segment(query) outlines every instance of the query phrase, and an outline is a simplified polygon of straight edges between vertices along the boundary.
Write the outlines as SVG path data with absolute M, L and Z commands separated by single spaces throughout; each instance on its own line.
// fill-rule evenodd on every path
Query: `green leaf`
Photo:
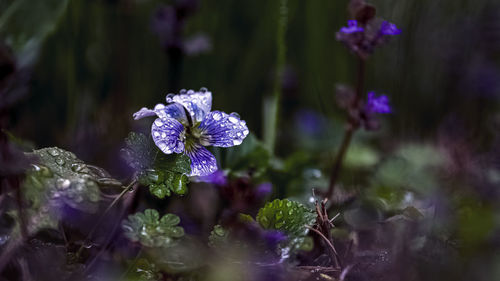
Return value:
M 158 198 L 164 198 L 172 194 L 183 195 L 187 193 L 187 184 L 189 180 L 187 176 L 191 172 L 190 163 L 190 158 L 184 154 L 164 154 L 153 144 L 151 139 L 142 134 L 131 132 L 126 140 L 126 146 L 122 151 L 122 155 L 129 165 L 136 170 L 140 183 L 149 187 L 150 192 Z
M 29 202 L 29 207 L 26 212 L 30 222 L 28 225 L 28 232 L 33 233 L 42 228 L 56 228 L 59 217 L 58 211 L 58 207 L 66 205 L 78 210 L 89 213 L 93 213 L 97 211 L 100 198 L 100 188 L 110 186 L 121 186 L 120 182 L 114 179 L 103 169 L 90 165 L 86 164 L 72 153 L 56 147 L 50 147 L 37 150 L 27 154 L 31 157 L 38 159 L 37 163 L 32 165 L 26 175 L 25 180 L 21 188 L 26 201 Z
M 141 171 L 146 170 L 152 168 L 157 153 L 158 152 L 152 149 L 149 138 L 143 134 L 139 133 L 131 132 L 125 140 L 126 147 L 121 150 L 122 156 L 126 161 L 130 167 L 137 171 Z
M 215 225 L 209 236 L 209 241 L 208 245 L 214 248 L 218 248 L 222 245 L 226 244 L 228 239 L 229 233 L 229 232 L 220 225 Z
M 265 229 L 273 229 L 282 231 L 290 237 L 300 237 L 306 235 L 307 231 L 306 225 L 311 225 L 315 222 L 316 216 L 312 211 L 301 204 L 287 199 L 277 199 L 268 203 L 264 207 L 259 210 L 257 217 L 257 222 Z
M 151 209 L 147 209 L 142 213 L 138 213 L 131 215 L 127 219 L 123 221 L 122 226 L 125 236 L 133 242 L 138 242 L 147 247 L 167 247 L 171 246 L 177 242 L 177 239 L 185 235 L 182 227 L 177 226 L 180 221 L 179 217 L 173 214 L 166 214 L 160 219 L 158 211 Z
M 225 154 L 226 152 L 225 162 L 223 163 L 223 167 L 230 169 L 233 171 L 238 171 L 252 169 L 259 171 L 265 170 L 269 166 L 270 158 L 270 154 L 263 143 L 258 140 L 253 134 L 249 134 L 246 138 L 241 145 L 229 148 L 226 149 Z

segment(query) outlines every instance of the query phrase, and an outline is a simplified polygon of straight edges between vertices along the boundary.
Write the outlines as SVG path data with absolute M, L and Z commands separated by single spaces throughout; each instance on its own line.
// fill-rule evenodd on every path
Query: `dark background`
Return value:
M 212 48 L 203 54 L 182 57 L 181 67 L 173 74 L 172 60 L 154 32 L 154 16 L 158 8 L 173 2 L 148 0 L 107 1 L 85 0 L 59 1 L 39 1 L 23 11 L 24 4 L 11 15 L 6 14 L 16 1 L 1 0 L 4 24 L 0 29 L 8 44 L 17 51 L 27 44 L 25 37 L 35 34 L 42 34 L 37 46 L 38 56 L 35 60 L 29 94 L 12 115 L 11 130 L 18 136 L 32 141 L 39 147 L 56 145 L 73 150 L 83 159 L 109 168 L 126 133 L 146 124 L 132 121 L 131 114 L 141 107 L 163 102 L 165 94 L 183 89 L 208 87 L 214 94 L 213 108 L 238 112 L 257 136 L 262 136 L 262 100 L 272 92 L 276 60 L 276 35 L 279 1 L 200 1 L 197 9 L 185 21 L 184 38 L 201 33 L 209 38 Z M 418 0 L 396 1 L 373 1 L 378 10 L 378 15 L 395 23 L 403 30 L 402 34 L 376 53 L 369 61 L 366 89 L 388 94 L 393 105 L 394 114 L 387 118 L 383 138 L 388 142 L 398 139 L 420 140 L 434 137 L 444 125 L 461 130 L 462 134 L 484 150 L 490 150 L 499 116 L 496 112 L 500 91 L 498 61 L 500 46 L 500 5 L 495 1 L 426 1 Z M 278 154 L 287 155 L 297 148 L 288 139 L 288 131 L 297 129 L 294 116 L 299 109 L 309 109 L 329 117 L 343 118 L 344 113 L 335 105 L 334 90 L 336 83 L 352 84 L 355 76 L 355 59 L 335 38 L 335 33 L 347 20 L 347 1 L 304 1 L 290 0 L 288 18 L 286 68 L 283 81 L 284 89 L 279 125 Z M 36 30 L 45 24 L 53 26 L 46 33 Z M 169 79 L 173 75 L 178 75 L 175 84 Z M 184 1 L 191 5 L 198 1 Z

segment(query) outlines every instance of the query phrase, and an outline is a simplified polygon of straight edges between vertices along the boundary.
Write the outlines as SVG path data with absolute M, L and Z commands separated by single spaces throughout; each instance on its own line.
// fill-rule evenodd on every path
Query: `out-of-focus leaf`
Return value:
M 51 31 L 55 29 L 60 17 L 64 12 L 69 2 L 68 0 L 47 0 L 41 1 L 18 0 L 14 1 L 10 1 L 11 3 L 6 9 L 0 12 L 0 37 L 5 38 L 6 42 L 14 49 L 19 59 L 21 65 L 31 64 L 34 60 L 43 41 Z
M 232 171 L 238 171 L 252 169 L 258 172 L 265 170 L 269 166 L 270 156 L 269 151 L 265 148 L 264 144 L 259 141 L 253 134 L 249 134 L 245 139 L 241 145 L 233 147 L 226 149 L 225 154 L 226 152 L 225 160 L 222 166 L 231 170 Z
M 379 167 L 375 173 L 371 184 L 372 188 L 367 192 L 374 197 L 384 201 L 389 209 L 395 209 L 404 208 L 408 202 L 404 202 L 408 192 L 412 192 L 416 195 L 426 195 L 430 193 L 438 187 L 437 170 L 446 163 L 447 159 L 437 148 L 429 145 L 419 145 L 414 144 L 407 145 L 399 149 L 392 155 L 387 158 Z
M 138 242 L 147 247 L 167 247 L 173 245 L 178 239 L 184 235 L 183 227 L 177 226 L 180 221 L 179 217 L 173 214 L 166 214 L 160 219 L 158 211 L 151 209 L 147 209 L 142 213 L 138 213 L 131 215 L 127 219 L 123 221 L 122 226 L 125 236 L 134 242 Z
M 38 158 L 38 162 L 27 172 L 25 180 L 21 188 L 26 199 L 30 203 L 29 207 L 26 211 L 29 221 L 28 226 L 28 230 L 31 234 L 42 228 L 55 228 L 60 215 L 59 208 L 65 205 L 78 210 L 89 213 L 93 213 L 97 210 L 100 197 L 100 187 L 109 186 L 121 186 L 120 182 L 115 180 L 104 170 L 100 168 L 86 164 L 72 153 L 56 147 L 51 147 L 33 151 L 33 153 L 27 153 L 29 156 Z
M 151 139 L 142 134 L 131 132 L 125 141 L 127 146 L 122 150 L 122 156 L 132 168 L 136 171 L 140 183 L 149 187 L 151 193 L 159 198 L 163 198 L 172 194 L 183 195 L 187 193 L 187 184 L 189 180 L 187 176 L 190 172 L 190 160 L 188 156 L 184 154 L 163 154 L 153 145 Z
M 192 271 L 201 267 L 207 263 L 207 258 L 204 249 L 204 245 L 199 241 L 189 236 L 185 236 L 176 243 L 167 248 L 163 247 L 158 247 L 146 249 L 148 254 L 155 263 L 158 268 L 162 271 L 174 274 L 192 272 Z
M 130 268 L 129 273 L 126 277 L 126 281 L 154 281 L 161 280 L 161 274 L 155 264 L 144 258 L 139 258 L 135 263 L 131 265 L 131 270 Z
M 357 142 L 359 143 L 354 143 L 350 146 L 348 151 L 345 157 L 344 164 L 346 167 L 355 168 L 369 168 L 373 166 L 379 162 L 380 157 L 376 150 L 369 146 L 365 144 Z

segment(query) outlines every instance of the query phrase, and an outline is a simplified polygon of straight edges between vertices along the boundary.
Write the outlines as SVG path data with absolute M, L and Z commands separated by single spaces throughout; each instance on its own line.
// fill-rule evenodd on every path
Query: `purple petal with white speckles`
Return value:
M 218 170 L 216 160 L 213 154 L 204 147 L 198 144 L 196 144 L 187 149 L 186 150 L 186 154 L 190 157 L 191 161 L 191 176 L 206 176 L 211 174 Z
M 134 121 L 135 120 L 137 120 L 142 119 L 142 118 L 156 115 L 155 111 L 147 108 L 145 107 L 143 107 L 137 112 L 133 114 Z
M 211 108 L 212 102 L 212 94 L 208 91 L 204 91 L 196 92 L 192 90 L 188 90 L 186 94 L 182 94 L 173 96 L 172 99 L 173 101 L 182 105 L 186 108 L 191 115 L 195 123 L 200 122 L 204 119 L 205 115 L 209 113 Z
M 157 118 L 153 123 L 151 131 L 152 133 L 152 137 L 155 143 L 162 152 L 166 154 L 176 153 L 180 153 L 184 151 L 184 144 L 183 140 L 184 126 L 174 118 L 164 118 Z
M 187 123 L 186 114 L 181 104 L 172 103 L 167 105 L 161 104 L 157 104 L 154 109 L 150 109 L 143 107 L 137 112 L 133 114 L 133 119 L 137 120 L 145 117 L 157 115 L 160 118 L 173 118 L 183 123 Z
M 246 125 L 245 121 L 241 120 L 236 114 L 228 114 L 218 111 L 214 111 L 207 114 L 205 118 L 200 125 L 199 128 L 202 133 L 200 140 L 202 144 L 206 146 L 211 145 L 221 147 L 229 147 L 241 144 L 245 137 L 248 135 L 249 131 Z

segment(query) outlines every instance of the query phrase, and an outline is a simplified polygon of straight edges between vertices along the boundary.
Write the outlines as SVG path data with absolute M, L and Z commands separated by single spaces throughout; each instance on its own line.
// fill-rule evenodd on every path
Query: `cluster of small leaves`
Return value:
M 31 169 L 27 173 L 22 189 L 26 200 L 30 203 L 30 207 L 27 211 L 29 219 L 29 227 L 30 233 L 38 229 L 48 227 L 56 228 L 58 217 L 57 207 L 65 205 L 83 212 L 93 213 L 97 210 L 100 197 L 100 187 L 109 186 L 121 186 L 120 182 L 114 179 L 104 170 L 100 168 L 86 164 L 72 153 L 56 147 L 50 147 L 37 150 L 27 155 L 38 159 L 37 163 L 32 165 Z
M 229 232 L 220 225 L 215 225 L 209 236 L 209 243 L 208 243 L 210 247 L 216 248 L 225 243 L 226 243 L 229 235 Z
M 151 193 L 160 198 L 164 198 L 173 194 L 182 195 L 186 194 L 188 179 L 187 175 L 191 172 L 190 167 L 190 160 L 188 156 L 184 154 L 171 154 L 167 155 L 162 153 L 152 144 L 151 139 L 143 134 L 131 132 L 126 140 L 126 146 L 122 151 L 122 156 L 126 161 L 136 172 L 140 183 L 149 187 Z
M 307 232 L 306 225 L 312 225 L 316 219 L 316 215 L 312 211 L 301 204 L 287 199 L 277 199 L 268 203 L 264 207 L 259 210 L 257 217 L 257 222 L 265 229 L 272 229 L 279 230 L 290 236 L 295 237 L 304 236 Z
M 180 237 L 184 236 L 184 231 L 182 227 L 178 226 L 180 219 L 179 217 L 173 214 L 167 214 L 160 218 L 158 211 L 151 209 L 147 209 L 142 213 L 138 213 L 131 215 L 121 224 L 124 231 L 124 235 L 133 242 L 138 242 L 144 246 L 151 247 L 167 247 L 173 245 Z

